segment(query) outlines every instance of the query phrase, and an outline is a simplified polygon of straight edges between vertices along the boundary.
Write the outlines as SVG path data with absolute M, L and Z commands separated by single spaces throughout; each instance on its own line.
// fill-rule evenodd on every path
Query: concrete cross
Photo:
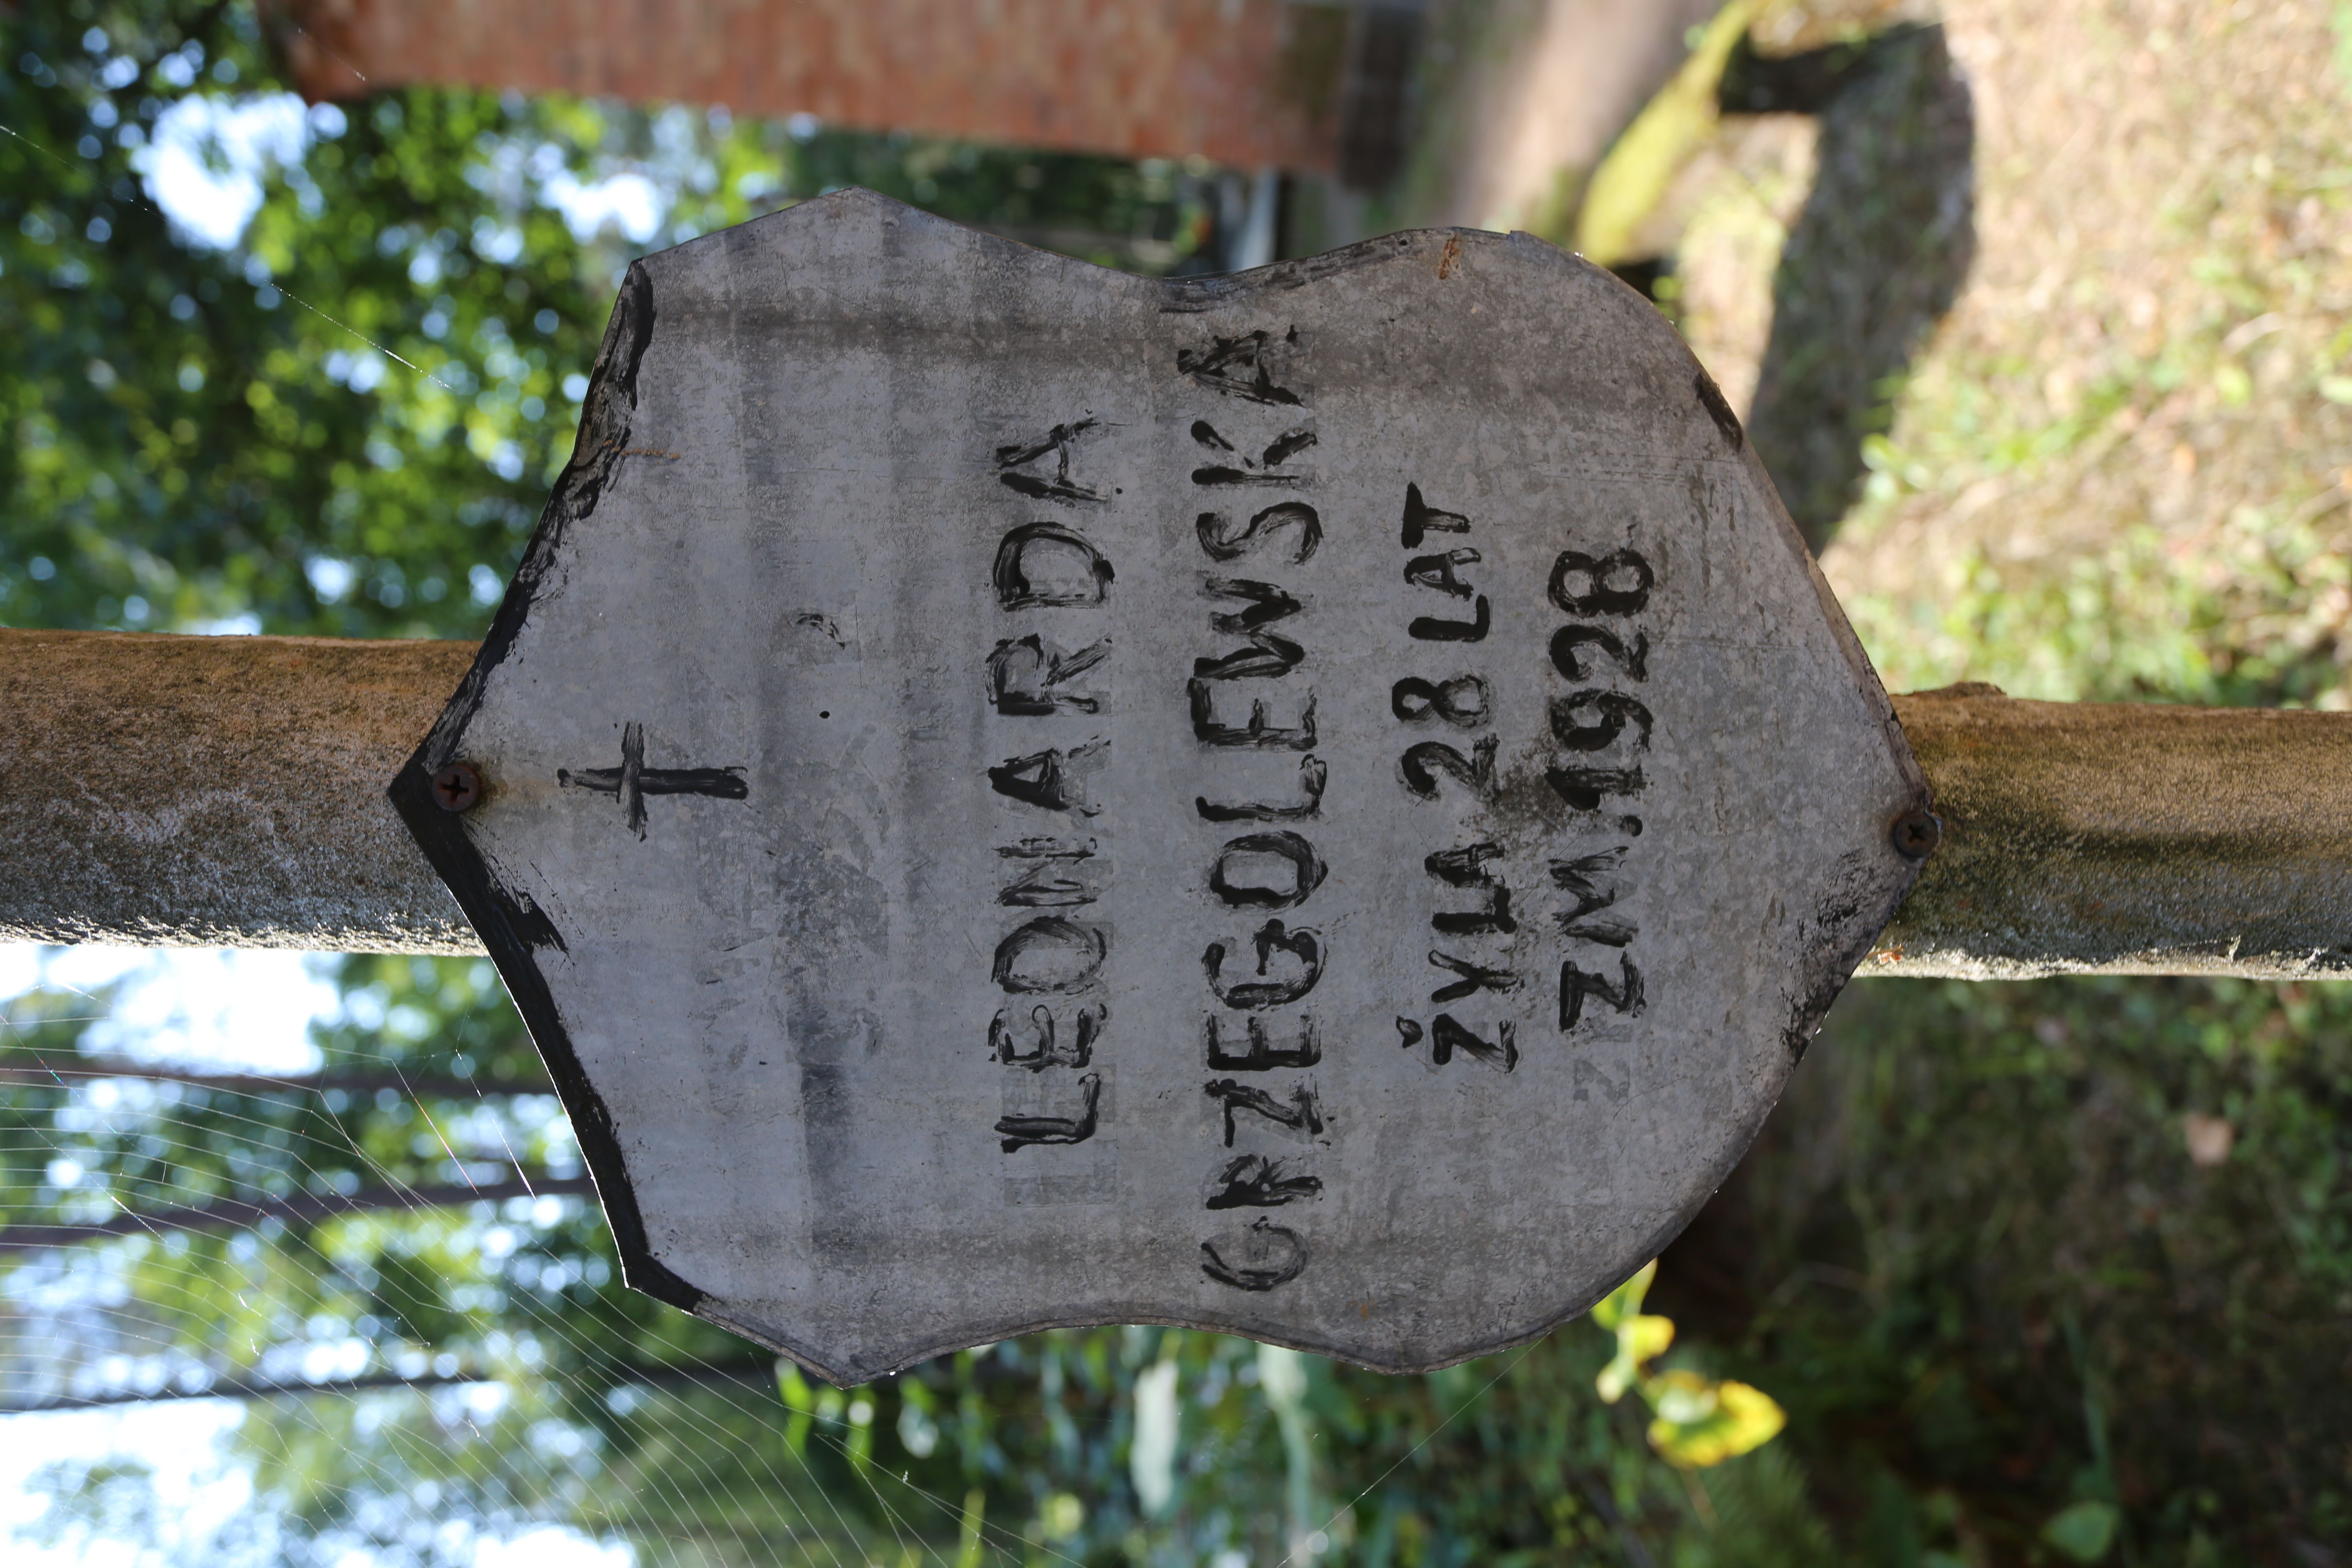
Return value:
M 1723 401 L 1654 310 L 1606 275 L 1521 236 L 1408 234 L 1228 279 L 1157 283 L 1034 253 L 851 191 L 647 258 L 622 289 L 570 468 L 482 646 L 14 633 L 0 640 L 0 929 L 48 940 L 196 941 L 492 953 L 572 1114 L 633 1284 L 846 1380 L 1049 1322 L 1161 1321 L 1235 1331 L 1393 1370 L 1440 1365 L 1543 1332 L 1649 1259 L 1728 1171 L 1849 973 L 2339 973 L 2347 963 L 2346 719 L 2013 702 L 1984 688 L 1886 700 Z M 620 764 L 589 768 L 621 711 Z M 677 802 L 649 836 L 648 795 Z

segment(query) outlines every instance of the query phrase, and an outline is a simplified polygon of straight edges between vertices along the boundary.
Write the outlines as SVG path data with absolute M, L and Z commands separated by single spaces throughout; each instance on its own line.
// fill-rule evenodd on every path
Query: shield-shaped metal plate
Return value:
M 851 191 L 677 247 L 630 269 L 589 392 L 578 446 L 474 670 L 393 795 L 493 952 L 573 1115 L 633 1283 L 846 1381 L 1037 1327 L 1125 1321 L 1213 1327 L 1395 1371 L 1431 1367 L 1528 1339 L 1585 1307 L 1664 1247 L 1739 1157 L 1821 1016 L 1910 881 L 1888 827 L 1925 795 L 1885 697 L 1720 395 L 1652 305 L 1602 271 L 1525 236 L 1416 232 L 1226 279 L 1154 281 L 1038 252 Z M 486 785 L 472 811 L 442 811 L 431 776 L 462 759 Z

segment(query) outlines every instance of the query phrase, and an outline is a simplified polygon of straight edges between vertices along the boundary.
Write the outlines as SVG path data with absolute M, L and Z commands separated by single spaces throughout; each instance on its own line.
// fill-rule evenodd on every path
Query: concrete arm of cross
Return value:
M 0 935 L 18 940 L 283 947 L 350 952 L 480 952 L 480 944 L 384 798 L 383 789 L 456 689 L 476 651 L 466 643 L 5 631 L 0 642 Z M 2352 714 L 2021 701 L 1974 685 L 1895 699 L 1906 733 L 1934 790 L 1944 837 L 1863 973 L 1999 979 L 2067 973 L 2229 974 L 2273 980 L 2345 973 L 2352 955 Z
M 1894 698 L 1897 715 L 1935 795 L 1944 838 L 1860 973 L 1996 979 L 2072 973 L 2221 974 L 2273 980 L 2346 973 L 2352 960 L 2352 715 L 2295 710 L 2197 708 L 2165 704 L 2074 704 L 2010 700 L 1990 686 L 1971 685 Z
M 0 937 L 59 942 L 276 947 L 327 951 L 480 953 L 482 945 L 384 796 L 384 789 L 463 679 L 477 649 L 472 643 L 0 631 Z

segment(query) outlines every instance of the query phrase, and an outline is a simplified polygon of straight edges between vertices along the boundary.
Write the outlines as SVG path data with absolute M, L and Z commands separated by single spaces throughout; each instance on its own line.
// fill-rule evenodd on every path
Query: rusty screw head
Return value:
M 1938 817 L 1923 809 L 1914 809 L 1898 816 L 1892 825 L 1893 844 L 1898 852 L 1910 860 L 1920 861 L 1927 858 L 1939 845 L 1943 833 L 1943 825 Z
M 470 764 L 457 762 L 436 772 L 431 782 L 434 797 L 441 808 L 453 813 L 463 813 L 472 808 L 482 797 L 482 786 L 478 773 Z

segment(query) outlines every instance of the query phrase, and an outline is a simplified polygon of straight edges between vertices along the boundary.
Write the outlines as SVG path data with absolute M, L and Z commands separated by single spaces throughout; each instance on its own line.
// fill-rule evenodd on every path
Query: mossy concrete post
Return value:
M 244 946 L 368 952 L 480 952 L 480 942 L 383 796 L 383 788 L 458 684 L 476 651 L 472 643 L 5 631 L 0 639 L 0 937 L 56 942 Z
M 1934 791 L 1944 839 L 1860 973 L 2000 979 L 2065 973 L 2207 974 L 2283 980 L 2342 974 L 2352 969 L 2352 715 L 2142 704 L 2072 704 L 2011 700 L 1990 686 L 1967 685 L 1894 699 L 1905 732 Z
M 15 940 L 478 953 L 478 941 L 384 800 L 382 782 L 398 769 L 459 682 L 475 652 L 470 643 L 0 631 L 0 934 Z M 2352 968 L 2352 715 L 2142 704 L 2062 704 L 2010 700 L 1986 686 L 1895 697 L 1905 732 L 1933 788 L 1945 837 L 1861 974 L 1986 979 L 2084 973 L 2220 974 L 2270 979 L 2333 975 Z

